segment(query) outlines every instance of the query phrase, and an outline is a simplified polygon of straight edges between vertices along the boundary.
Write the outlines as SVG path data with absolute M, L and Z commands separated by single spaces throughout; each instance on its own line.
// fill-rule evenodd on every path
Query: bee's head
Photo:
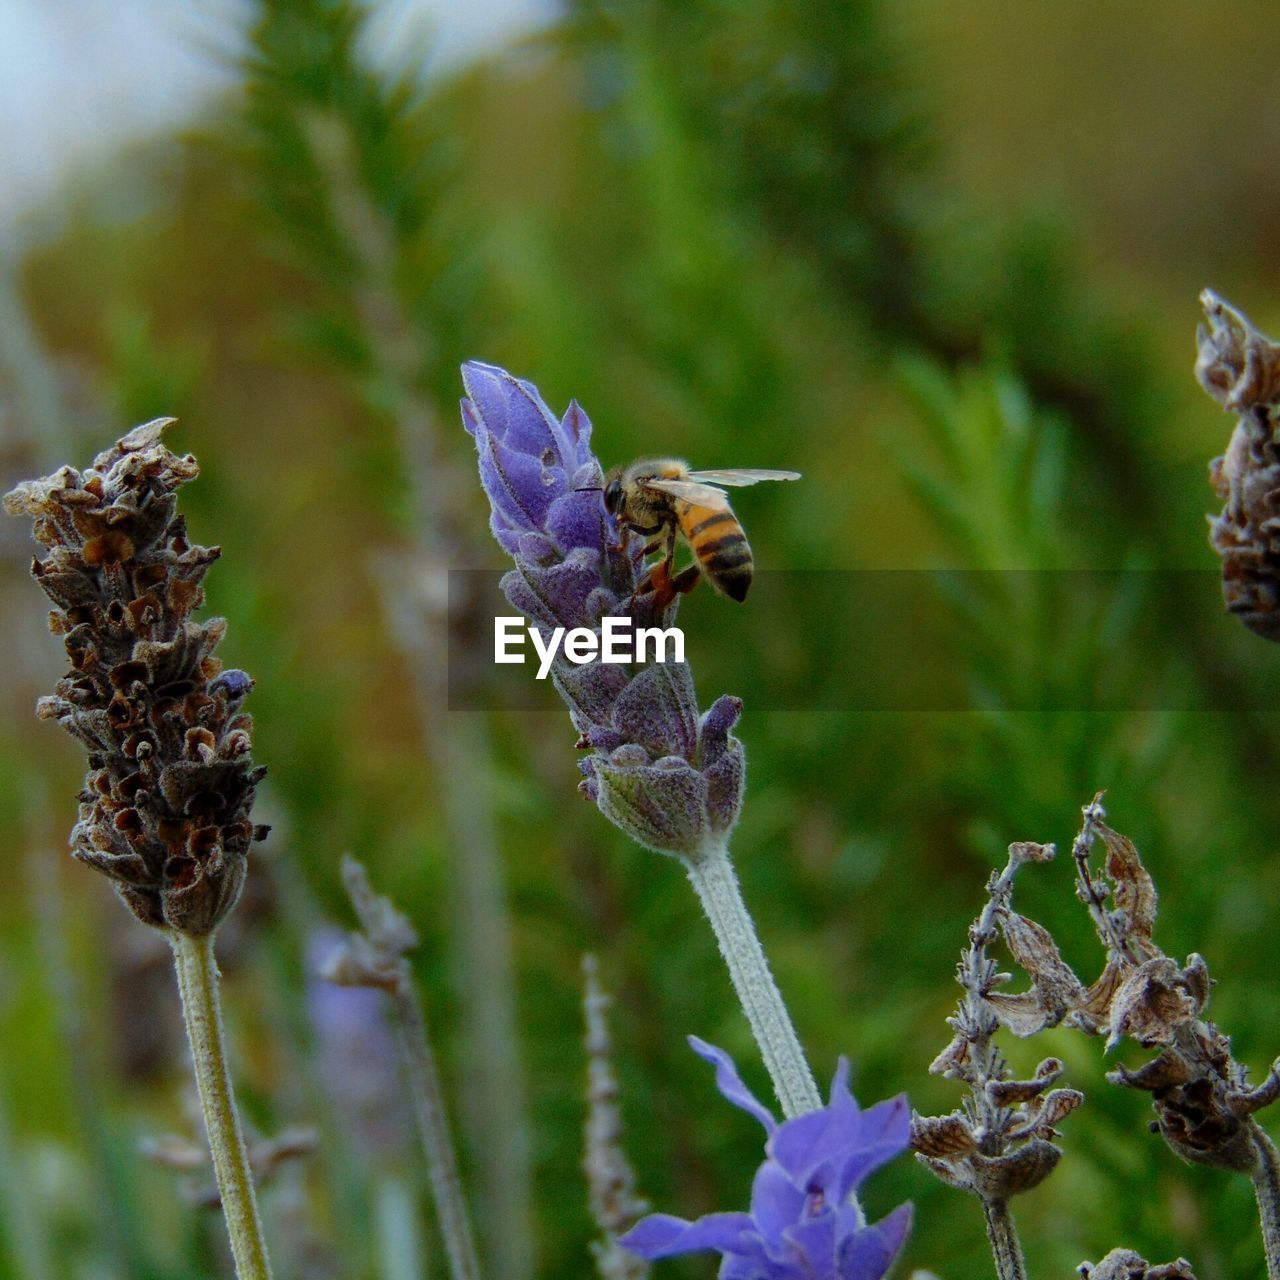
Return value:
M 607 478 L 603 490 L 603 498 L 606 510 L 612 515 L 616 515 L 622 505 L 623 493 L 620 470 L 614 469 Z

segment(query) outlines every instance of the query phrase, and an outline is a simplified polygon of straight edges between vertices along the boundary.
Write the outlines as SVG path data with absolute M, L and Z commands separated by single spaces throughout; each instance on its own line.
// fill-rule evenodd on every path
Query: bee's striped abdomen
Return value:
M 680 502 L 677 511 L 681 529 L 705 575 L 715 588 L 736 601 L 743 601 L 751 584 L 753 571 L 752 554 L 741 525 L 731 511 Z

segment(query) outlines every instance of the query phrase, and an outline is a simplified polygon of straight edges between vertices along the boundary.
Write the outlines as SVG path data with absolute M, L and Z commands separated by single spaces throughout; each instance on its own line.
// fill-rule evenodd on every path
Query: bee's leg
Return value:
M 653 592 L 659 597 L 654 606 L 661 608 L 671 597 L 669 566 L 665 559 L 652 566 L 638 584 L 636 594 L 641 595 Z
M 638 591 L 651 590 L 655 592 L 654 608 L 660 611 L 668 606 L 678 593 L 689 591 L 693 584 L 686 584 L 687 570 L 673 578 L 672 571 L 674 565 L 677 531 L 673 523 L 665 531 L 661 538 L 655 540 L 654 551 L 663 546 L 663 558 L 647 575 Z M 693 566 L 696 583 L 697 565 Z
M 670 579 L 670 587 L 673 594 L 688 594 L 696 587 L 701 579 L 702 575 L 699 565 L 695 562 Z
M 637 585 L 635 595 L 645 594 L 655 589 L 654 583 L 669 575 L 670 564 L 674 554 L 674 527 L 664 528 L 660 525 L 636 530 L 649 539 L 642 551 L 643 556 L 648 557 L 661 548 L 666 548 L 663 561 L 652 567 L 642 576 Z

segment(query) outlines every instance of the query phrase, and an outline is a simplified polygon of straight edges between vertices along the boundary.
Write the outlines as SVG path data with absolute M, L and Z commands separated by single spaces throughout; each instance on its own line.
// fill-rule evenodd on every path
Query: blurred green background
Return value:
M 746 895 L 819 1078 L 847 1052 L 864 1102 L 904 1090 L 922 1112 L 951 1110 L 960 1093 L 925 1070 L 947 1039 L 954 964 L 988 876 L 1012 839 L 1070 842 L 1083 803 L 1105 787 L 1112 824 L 1135 839 L 1162 892 L 1158 939 L 1172 956 L 1202 951 L 1219 983 L 1212 1011 L 1258 1079 L 1280 1047 L 1274 920 L 1280 804 L 1271 652 L 1222 614 L 1202 516 L 1215 505 L 1205 472 L 1231 427 L 1191 378 L 1198 289 L 1210 284 L 1272 331 L 1279 328 L 1280 29 L 1266 0 L 1207 5 L 914 0 L 573 0 L 534 36 L 430 72 L 432 41 L 367 45 L 363 29 L 387 14 L 323 0 L 275 0 L 231 9 L 193 44 L 224 85 L 193 121 L 98 151 L 24 218 L 0 264 L 0 456 L 4 485 L 91 457 L 140 420 L 176 414 L 170 447 L 198 455 L 203 473 L 183 494 L 192 536 L 225 549 L 206 581 L 209 609 L 231 619 L 222 656 L 255 676 L 256 757 L 270 767 L 259 816 L 275 826 L 221 947 L 241 1098 L 258 1133 L 315 1124 L 320 1149 L 279 1172 L 264 1198 L 279 1274 L 407 1279 L 444 1269 L 416 1156 L 369 1143 L 341 1117 L 307 1005 L 307 940 L 322 923 L 348 923 L 337 863 L 350 850 L 421 929 L 418 974 L 437 1036 L 491 1276 L 588 1275 L 590 1224 L 581 1172 L 580 955 L 596 951 L 609 989 L 627 1143 L 643 1195 L 671 1213 L 745 1207 L 761 1134 L 719 1098 L 683 1040 L 691 1032 L 731 1049 L 763 1097 L 768 1088 L 708 931 L 676 865 L 633 847 L 576 795 L 574 736 L 561 710 L 449 711 L 442 693 L 444 571 L 502 567 L 456 408 L 461 360 L 480 357 L 535 381 L 554 410 L 580 399 L 606 463 L 669 450 L 704 466 L 795 467 L 804 484 L 738 500 L 762 570 L 806 571 L 806 609 L 775 588 L 739 612 L 703 589 L 682 614 L 701 698 L 743 694 L 749 794 L 734 848 Z M 64 855 L 84 763 L 71 741 L 31 715 L 63 668 L 29 564 L 29 532 L 10 520 L 0 532 L 5 637 L 0 732 L 5 909 L 0 918 L 0 1276 L 166 1278 L 227 1273 L 219 1222 L 186 1201 L 182 1178 L 138 1153 L 141 1140 L 196 1133 L 166 949 L 115 906 L 108 885 Z M 1061 1275 L 1123 1243 L 1158 1261 L 1186 1254 L 1203 1280 L 1264 1275 L 1249 1186 L 1178 1162 L 1147 1130 L 1147 1100 L 1106 1085 L 1100 1044 L 1060 1031 L 1007 1049 L 1019 1070 L 1055 1053 L 1089 1101 L 1064 1127 L 1060 1170 L 1015 1207 L 1034 1275 Z M 876 570 L 982 570 L 936 583 L 920 574 L 921 662 L 964 691 L 965 708 L 857 710 L 843 692 L 903 650 L 901 628 L 877 629 L 855 592 Z M 912 1198 L 918 1223 L 903 1263 L 955 1279 L 991 1273 L 978 1208 L 904 1157 L 867 1186 L 873 1213 Z M 1023 872 L 1015 901 L 1052 931 L 1084 977 L 1101 963 L 1064 862 Z M 799 669 L 810 697 L 798 710 L 751 701 Z M 1108 590 L 1076 594 L 1081 569 L 1117 571 Z M 711 1275 L 710 1256 L 660 1267 L 670 1275 Z

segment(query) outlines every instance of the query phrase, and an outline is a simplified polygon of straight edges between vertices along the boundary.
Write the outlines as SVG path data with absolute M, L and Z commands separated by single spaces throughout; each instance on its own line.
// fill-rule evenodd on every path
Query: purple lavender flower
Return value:
M 642 571 L 640 546 L 624 544 L 600 497 L 603 470 L 590 448 L 591 423 L 575 401 L 558 421 L 533 385 L 493 366 L 471 361 L 463 366 L 462 420 L 477 444 L 481 480 L 492 507 L 491 529 L 517 566 L 501 581 L 505 597 L 542 633 L 584 626 L 599 634 L 604 617 L 629 617 L 635 625 L 668 627 L 675 620 L 676 600 L 660 607 L 655 593 L 636 594 Z M 700 717 L 689 667 L 684 662 L 628 666 L 598 662 L 575 665 L 559 654 L 550 673 L 589 755 L 579 764 L 585 777 L 581 788 L 609 819 L 647 848 L 687 858 L 694 857 L 709 839 L 727 836 L 740 812 L 744 766 L 742 746 L 730 733 L 741 712 L 740 700 L 722 696 Z
M 849 1062 L 840 1058 L 828 1106 L 780 1124 L 744 1085 L 729 1054 L 691 1036 L 691 1047 L 716 1068 L 717 1087 L 730 1102 L 756 1117 L 767 1130 L 766 1159 L 755 1176 L 750 1213 L 712 1213 L 692 1222 L 666 1214 L 649 1215 L 618 1242 L 648 1260 L 709 1249 L 723 1254 L 719 1280 L 877 1280 L 885 1274 L 906 1239 L 911 1220 L 911 1204 L 904 1204 L 874 1225 L 868 1225 L 853 1196 L 857 1187 L 873 1171 L 906 1149 L 911 1124 L 905 1094 L 862 1110 L 848 1089 Z

